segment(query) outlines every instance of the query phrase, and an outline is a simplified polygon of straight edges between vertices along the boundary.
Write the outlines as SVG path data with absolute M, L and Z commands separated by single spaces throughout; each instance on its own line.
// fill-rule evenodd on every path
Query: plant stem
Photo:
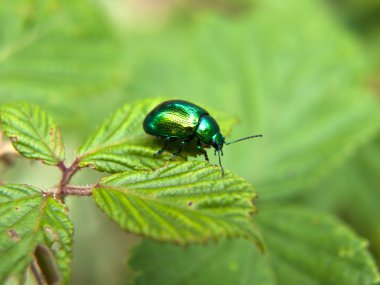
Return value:
M 73 185 L 68 185 L 64 187 L 62 193 L 65 197 L 67 195 L 82 196 L 90 196 L 92 195 L 92 191 L 96 186 L 96 184 L 92 185 L 81 186 Z
M 66 167 L 63 161 L 58 166 L 62 173 L 62 177 L 58 187 L 57 190 L 57 192 L 55 193 L 57 197 L 62 199 L 62 197 L 64 193 L 64 189 L 69 183 L 72 177 L 79 169 L 79 159 L 76 159 L 71 165 L 70 167 Z

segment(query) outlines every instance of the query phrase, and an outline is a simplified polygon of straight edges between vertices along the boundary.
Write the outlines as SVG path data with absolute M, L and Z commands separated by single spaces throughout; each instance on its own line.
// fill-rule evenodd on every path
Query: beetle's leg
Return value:
M 164 141 L 164 145 L 163 148 L 158 151 L 154 154 L 154 156 L 158 156 L 167 148 L 168 142 L 169 142 L 171 138 L 170 137 L 166 137 Z
M 180 142 L 180 146 L 179 146 L 178 150 L 173 153 L 171 158 L 168 160 L 171 160 L 175 158 L 182 150 L 187 143 L 188 142 L 187 140 L 183 140 Z
M 198 139 L 197 143 L 197 147 L 198 151 L 200 151 L 204 156 L 206 161 L 209 162 L 209 160 L 207 152 L 202 146 L 200 140 Z

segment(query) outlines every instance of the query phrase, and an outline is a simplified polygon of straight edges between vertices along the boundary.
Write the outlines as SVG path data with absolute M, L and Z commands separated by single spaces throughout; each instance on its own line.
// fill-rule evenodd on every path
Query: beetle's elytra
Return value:
M 209 161 L 207 153 L 204 147 L 213 146 L 219 157 L 219 164 L 224 175 L 224 171 L 221 162 L 221 158 L 223 146 L 243 140 L 263 136 L 257 135 L 242 138 L 232 142 L 226 142 L 224 136 L 221 134 L 219 126 L 215 119 L 204 109 L 192 103 L 182 100 L 170 100 L 162 103 L 157 106 L 148 114 L 144 120 L 143 125 L 145 132 L 151 135 L 164 138 L 164 146 L 154 155 L 159 155 L 167 148 L 169 141 L 180 140 L 180 146 L 178 150 L 173 153 L 171 159 L 175 158 L 182 150 L 185 145 L 191 140 L 196 139 L 197 149 L 202 153 L 207 161 Z

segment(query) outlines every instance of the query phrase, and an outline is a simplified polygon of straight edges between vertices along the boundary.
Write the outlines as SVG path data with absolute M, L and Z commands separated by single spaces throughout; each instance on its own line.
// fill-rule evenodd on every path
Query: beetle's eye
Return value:
M 215 149 L 215 151 L 219 150 L 220 148 L 219 144 L 214 140 L 212 140 L 212 145 Z

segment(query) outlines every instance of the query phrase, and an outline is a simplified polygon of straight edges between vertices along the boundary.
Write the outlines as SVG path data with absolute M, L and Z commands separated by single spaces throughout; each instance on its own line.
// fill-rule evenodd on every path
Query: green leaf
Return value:
M 46 164 L 51 165 L 56 165 L 60 163 L 64 160 L 64 147 L 60 131 L 51 117 L 37 106 L 26 103 L 17 103 L 15 104 L 7 105 L 1 109 L 0 118 L 4 133 L 10 138 L 15 148 L 24 156 L 28 158 L 40 160 Z
M 163 100 L 152 99 L 131 104 L 127 104 L 118 110 L 108 119 L 103 123 L 93 135 L 80 146 L 77 152 L 77 156 L 80 160 L 79 167 L 91 167 L 99 171 L 113 172 L 121 172 L 133 169 L 146 170 L 161 167 L 168 161 L 168 156 L 163 155 L 158 157 L 153 156 L 162 146 L 157 139 L 150 136 L 145 133 L 142 126 L 144 117 L 151 110 Z
M 204 242 L 210 239 L 240 236 L 253 239 L 257 243 L 262 246 L 258 233 L 250 221 L 249 215 L 255 211 L 252 201 L 256 196 L 254 188 L 243 179 L 228 171 L 224 177 L 221 176 L 221 171 L 219 167 L 211 166 L 207 163 L 194 161 L 178 164 L 172 163 L 153 172 L 129 172 L 118 174 L 102 179 L 93 193 L 94 198 L 99 207 L 113 220 L 117 222 L 121 227 L 130 232 L 158 240 L 174 242 L 182 244 Z
M 51 277 L 50 284 L 59 282 L 65 285 L 68 281 L 70 276 L 71 253 L 73 230 L 73 226 L 67 215 L 67 208 L 63 205 L 48 195 L 44 195 L 41 191 L 31 186 L 18 185 L 12 184 L 0 185 L 0 265 L 0 283 L 2 284 L 9 278 L 13 276 L 20 280 L 25 277 L 27 266 L 32 262 L 34 253 L 37 248 L 36 254 L 45 255 L 50 263 Z M 58 277 L 53 273 L 58 269 Z
M 379 275 L 373 261 L 366 248 L 366 242 L 359 238 L 346 226 L 332 216 L 316 212 L 306 208 L 291 207 L 287 206 L 277 210 L 268 209 L 258 214 L 258 222 L 262 229 L 267 251 L 265 255 L 260 255 L 253 245 L 241 240 L 225 241 L 217 245 L 199 246 L 190 246 L 184 249 L 173 245 L 162 245 L 152 242 L 144 241 L 134 252 L 130 262 L 131 267 L 137 272 L 136 284 L 205 284 L 209 285 L 238 284 L 283 285 L 294 284 L 313 285 L 317 284 L 334 285 L 338 284 L 357 285 L 369 285 L 379 281 Z
M 153 155 L 163 146 L 163 142 L 152 136 L 146 134 L 143 129 L 143 121 L 146 115 L 155 107 L 165 100 L 156 98 L 125 105 L 114 113 L 111 117 L 104 122 L 92 136 L 79 147 L 77 154 L 80 167 L 91 167 L 99 171 L 115 173 L 131 170 L 147 170 L 156 169 L 165 165 L 170 157 L 169 152 L 165 152 L 161 155 L 156 157 Z M 237 120 L 217 113 L 216 118 L 220 118 L 219 123 L 228 134 Z M 190 152 L 185 152 L 179 158 L 186 159 L 186 155 L 195 154 Z
M 299 207 L 285 207 L 269 210 L 258 217 L 258 222 L 265 236 L 265 240 L 270 250 L 269 255 L 273 263 L 273 269 L 279 280 L 287 278 L 290 284 L 345 284 L 349 285 L 378 283 L 380 279 L 379 273 L 372 258 L 367 249 L 368 243 L 354 233 L 351 229 L 331 215 L 320 213 L 310 209 Z

